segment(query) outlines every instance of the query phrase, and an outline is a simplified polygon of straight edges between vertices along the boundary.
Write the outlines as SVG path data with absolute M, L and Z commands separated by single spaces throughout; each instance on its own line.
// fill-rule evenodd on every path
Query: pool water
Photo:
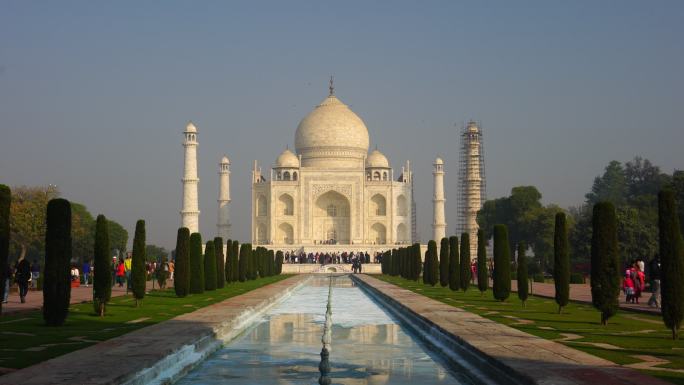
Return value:
M 238 337 L 210 356 L 184 377 L 176 384 L 316 384 L 320 375 L 318 369 L 328 293 L 329 278 L 333 280 L 332 303 L 332 343 L 330 354 L 331 378 L 333 384 L 356 385 L 377 384 L 412 385 L 433 384 L 477 384 L 466 372 L 457 368 L 451 368 L 380 306 L 370 298 L 346 276 L 315 277 L 289 297 L 273 307 L 258 321 Z

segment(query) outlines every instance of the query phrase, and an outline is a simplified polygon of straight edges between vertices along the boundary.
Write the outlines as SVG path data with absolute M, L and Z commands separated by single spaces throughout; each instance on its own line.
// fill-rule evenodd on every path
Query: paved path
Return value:
M 0 385 L 97 385 L 148 384 L 159 375 L 173 377 L 173 370 L 189 369 L 195 361 L 211 353 L 220 347 L 223 338 L 230 340 L 243 331 L 259 316 L 261 311 L 304 282 L 309 276 L 297 275 L 200 309 L 123 335 L 13 372 L 0 377 Z
M 659 308 L 649 307 L 647 304 L 651 294 L 650 292 L 643 292 L 640 300 L 641 304 L 633 304 L 624 302 L 625 297 L 621 294 L 619 298 L 620 302 L 620 308 L 624 309 L 659 315 L 661 312 Z M 586 284 L 570 284 L 570 299 L 574 301 L 590 303 L 592 302 L 591 291 L 590 285 Z M 555 297 L 555 287 L 553 283 L 544 283 L 532 282 L 532 294 L 539 296 L 553 298 Z M 511 287 L 512 291 L 517 291 L 517 281 L 513 280 L 511 283 Z
M 30 290 L 26 298 L 26 302 L 22 304 L 17 291 L 12 291 L 8 298 L 8 303 L 2 305 L 2 315 L 17 314 L 15 313 L 42 309 L 43 301 L 42 291 L 34 290 Z M 92 292 L 93 288 L 92 285 L 88 287 L 82 286 L 71 289 L 71 304 L 87 302 L 92 301 Z M 116 284 L 112 289 L 112 297 L 126 295 L 126 290 L 125 286 L 120 288 Z M 148 290 L 152 290 L 152 282 L 148 280 L 147 285 Z M 173 287 L 172 281 L 168 281 L 171 283 L 169 287 Z M 159 287 L 155 282 L 155 288 Z
M 424 330 L 434 336 L 437 329 L 452 341 L 441 341 L 446 345 L 453 343 L 465 347 L 466 351 L 478 353 L 490 358 L 488 360 L 508 374 L 516 375 L 525 382 L 540 384 L 571 385 L 591 383 L 605 385 L 659 385 L 665 382 L 632 369 L 622 367 L 614 363 L 553 341 L 540 338 L 485 318 L 457 307 L 448 305 L 367 275 L 356 276 L 387 301 L 398 305 L 402 312 L 409 311 L 416 314 L 429 325 Z

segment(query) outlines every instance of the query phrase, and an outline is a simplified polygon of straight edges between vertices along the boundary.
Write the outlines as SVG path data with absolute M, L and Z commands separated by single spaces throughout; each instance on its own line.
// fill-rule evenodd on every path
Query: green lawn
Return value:
M 153 291 L 146 295 L 141 307 L 136 308 L 134 299 L 130 295 L 113 298 L 108 307 L 107 315 L 102 318 L 95 314 L 92 303 L 75 304 L 71 306 L 69 316 L 65 324 L 60 327 L 48 327 L 44 325 L 41 311 L 36 311 L 0 317 L 0 367 L 21 368 L 95 344 L 150 325 L 155 324 L 244 293 L 289 277 L 289 275 L 281 275 L 239 283 L 228 284 L 225 288 L 177 299 L 173 290 Z
M 558 307 L 553 299 L 530 296 L 524 310 L 516 293 L 512 293 L 506 302 L 495 301 L 490 288 L 482 297 L 476 286 L 472 286 L 466 293 L 450 291 L 448 287 L 443 288 L 438 285 L 434 287 L 396 277 L 384 275 L 375 277 L 453 306 L 462 308 L 489 319 L 546 339 L 559 340 L 570 337 L 575 339 L 560 342 L 566 345 L 606 359 L 619 364 L 629 364 L 643 361 L 633 356 L 640 355 L 656 356 L 670 362 L 659 366 L 667 368 L 684 369 L 684 340 L 673 341 L 669 330 L 665 328 L 661 318 L 657 316 L 621 310 L 618 314 L 610 319 L 607 327 L 600 326 L 600 313 L 589 304 L 579 303 L 571 303 L 564 309 L 563 314 L 557 314 Z M 668 372 L 660 370 L 643 370 L 646 373 L 677 384 L 684 384 L 684 372 Z M 588 343 L 608 344 L 596 346 Z

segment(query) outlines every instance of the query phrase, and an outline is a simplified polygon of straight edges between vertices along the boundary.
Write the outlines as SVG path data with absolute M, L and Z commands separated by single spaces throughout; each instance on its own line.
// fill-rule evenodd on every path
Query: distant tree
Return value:
M 428 247 L 427 251 L 426 260 L 429 260 L 428 271 L 428 276 L 429 280 L 427 283 L 433 286 L 437 284 L 439 279 L 439 269 L 437 257 L 437 243 L 433 240 L 428 241 Z
M 609 164 L 605 169 L 604 174 L 595 178 L 591 191 L 585 196 L 588 204 L 592 206 L 601 201 L 607 201 L 611 202 L 615 205 L 623 205 L 627 192 L 627 186 L 624 168 L 620 162 L 613 160 Z
M 237 240 L 233 240 L 232 247 L 232 255 L 234 256 L 231 261 L 231 268 L 232 282 L 236 282 L 239 281 L 240 272 L 239 271 L 239 265 L 240 245 Z
M 568 236 L 566 224 L 566 217 L 564 213 L 557 213 L 555 219 L 554 244 L 554 268 L 553 273 L 555 289 L 555 300 L 559 307 L 557 312 L 560 314 L 564 306 L 568 305 L 569 297 L 570 264 L 569 255 L 569 251 Z
M 528 278 L 527 259 L 525 254 L 526 250 L 526 246 L 523 241 L 518 244 L 517 261 L 517 289 L 518 297 L 522 302 L 523 309 L 525 307 L 527 298 L 528 298 L 529 285 Z
M 178 229 L 176 246 L 175 250 L 174 273 L 174 288 L 175 292 L 178 297 L 184 297 L 188 295 L 190 291 L 190 264 L 189 247 L 190 237 L 189 228 L 183 227 Z
M 230 283 L 233 282 L 232 264 L 232 260 L 238 256 L 233 254 L 232 240 L 228 238 L 226 245 L 225 269 L 224 274 L 226 283 Z
M 216 289 L 224 288 L 225 284 L 225 276 L 224 271 L 225 269 L 224 264 L 224 260 L 223 241 L 222 237 L 215 237 L 214 242 L 216 266 Z
M 137 220 L 133 244 L 131 267 L 131 287 L 133 295 L 135 299 L 135 306 L 138 307 L 142 302 L 145 296 L 147 275 L 146 268 L 146 257 L 145 253 L 146 249 L 145 245 L 146 239 L 145 224 L 145 220 Z
M 252 245 L 247 243 L 240 245 L 239 262 L 239 281 L 244 282 L 249 279 L 248 274 L 249 260 L 251 259 L 252 249 Z
M 18 254 L 17 260 L 21 260 L 28 255 L 33 257 L 42 256 L 45 250 L 46 232 L 46 209 L 48 202 L 52 199 L 59 197 L 60 193 L 54 185 L 49 186 L 31 187 L 24 186 L 14 187 L 11 192 L 10 221 L 10 248 L 14 250 L 13 254 Z
M 216 252 L 213 240 L 211 240 L 206 243 L 205 247 L 204 264 L 204 289 L 207 291 L 212 291 L 216 289 L 216 284 L 217 280 L 216 275 Z
M 49 201 L 47 205 L 45 239 L 45 261 L 43 285 L 43 318 L 48 326 L 60 326 L 66 321 L 70 300 L 70 261 L 72 253 L 71 246 L 71 206 L 68 200 L 57 198 Z
M 202 241 L 200 233 L 192 233 L 190 236 L 190 246 L 189 250 L 190 260 L 190 294 L 202 294 L 204 291 L 204 270 L 202 254 Z
M 442 287 L 448 286 L 449 282 L 449 241 L 446 237 L 441 239 L 440 245 L 439 268 L 439 280 Z
M 592 234 L 591 261 L 591 283 L 592 303 L 601 313 L 601 325 L 607 325 L 608 319 L 616 313 L 619 307 L 618 298 L 620 291 L 620 268 L 615 207 L 611 202 L 598 202 L 593 209 Z
M 462 233 L 461 237 L 460 264 L 460 288 L 465 292 L 469 288 L 471 279 L 471 269 L 470 246 L 469 233 Z
M 494 226 L 494 271 L 493 288 L 494 298 L 500 301 L 504 301 L 509 297 L 511 288 L 511 280 L 510 267 L 511 265 L 510 252 L 507 227 L 501 223 Z
M 127 247 L 128 238 L 129 236 L 127 230 L 120 224 L 112 220 L 108 220 L 108 224 L 110 243 L 110 247 L 119 251 L 125 251 Z
M 97 272 L 94 276 L 93 281 L 93 299 L 94 309 L 96 313 L 103 317 L 106 311 L 106 305 L 109 301 L 111 297 L 112 279 L 111 262 L 110 255 L 109 230 L 108 221 L 104 215 L 98 215 L 96 222 L 94 253 L 94 271 Z
M 449 237 L 449 288 L 453 291 L 460 290 L 460 269 L 459 246 L 458 237 L 454 235 Z
M 275 267 L 275 274 L 279 276 L 282 272 L 282 267 L 284 259 L 283 251 L 279 250 L 276 252 Z
M 161 262 L 162 258 L 167 256 L 170 253 L 164 247 L 151 244 L 147 244 L 145 247 L 145 253 L 146 261 L 151 262 Z
M 684 243 L 678 218 L 674 192 L 670 190 L 663 190 L 658 194 L 659 210 L 659 229 L 661 266 L 662 298 L 661 314 L 666 326 L 671 329 L 673 340 L 678 338 L 678 334 L 684 315 L 684 279 Z
M 0 298 L 4 298 L 5 290 L 5 284 L 9 261 L 10 226 L 10 221 L 11 191 L 7 185 L 0 184 Z M 2 301 L 0 301 L 0 314 L 2 314 Z
M 484 230 L 480 229 L 478 231 L 478 238 L 477 261 L 478 287 L 479 291 L 483 294 L 488 288 L 488 279 L 489 281 L 488 272 L 487 260 L 486 247 L 486 242 Z

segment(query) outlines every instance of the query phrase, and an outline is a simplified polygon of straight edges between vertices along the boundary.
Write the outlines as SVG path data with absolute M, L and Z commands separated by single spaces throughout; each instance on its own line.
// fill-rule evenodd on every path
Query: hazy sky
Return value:
M 684 168 L 684 1 L 564 1 L 324 2 L 232 2 L 218 1 L 44 2 L 3 0 L 0 6 L 0 183 L 15 185 L 57 184 L 65 197 L 85 204 L 94 214 L 102 213 L 128 227 L 131 237 L 136 219 L 146 219 L 148 242 L 173 248 L 180 218 L 183 157 L 182 132 L 189 119 L 199 128 L 201 230 L 205 238 L 215 235 L 219 158 L 225 153 L 232 159 L 232 217 L 234 238 L 249 239 L 250 165 L 257 158 L 266 171 L 286 145 L 293 147 L 296 126 L 327 94 L 328 76 L 334 73 L 337 96 L 365 120 L 372 143 L 388 156 L 397 174 L 407 158 L 414 164 L 419 230 L 424 241 L 431 235 L 432 160 L 438 155 L 445 158 L 448 230 L 455 230 L 459 128 L 468 118 L 481 121 L 484 131 L 488 198 L 506 195 L 514 185 L 537 185 L 546 201 L 565 207 L 581 203 L 593 180 L 611 159 L 626 161 L 637 155 L 645 156 L 668 172 Z

